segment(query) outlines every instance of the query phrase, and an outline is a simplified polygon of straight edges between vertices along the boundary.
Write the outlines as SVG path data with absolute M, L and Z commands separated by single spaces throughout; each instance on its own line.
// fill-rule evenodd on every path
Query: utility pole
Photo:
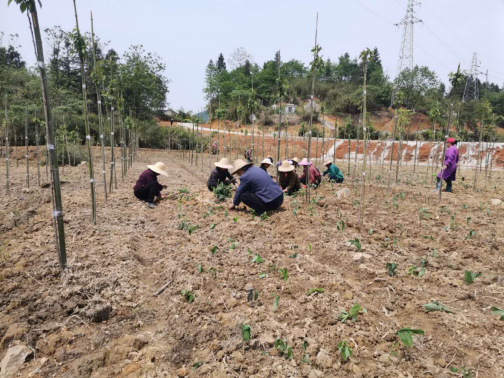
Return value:
M 403 32 L 401 45 L 399 53 L 397 73 L 396 76 L 396 80 L 404 69 L 408 69 L 412 71 L 414 67 L 414 24 L 424 22 L 415 16 L 415 6 L 422 4 L 414 0 L 408 0 L 406 16 L 398 24 L 394 24 L 398 27 L 403 26 Z M 396 94 L 405 83 L 395 83 L 393 88 L 391 102 L 391 107 L 393 106 Z

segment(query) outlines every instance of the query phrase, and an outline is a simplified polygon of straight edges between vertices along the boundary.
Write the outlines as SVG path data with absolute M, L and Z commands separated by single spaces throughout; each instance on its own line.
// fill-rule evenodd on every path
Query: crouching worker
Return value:
M 231 174 L 240 176 L 240 183 L 235 194 L 232 205 L 230 205 L 229 210 L 232 210 L 242 202 L 247 206 L 254 210 L 256 215 L 259 216 L 265 212 L 279 209 L 283 202 L 283 193 L 280 188 L 262 168 L 252 167 L 252 163 L 248 163 L 239 159 L 235 161 Z
M 166 166 L 163 162 L 158 162 L 154 165 L 148 165 L 147 167 L 148 169 L 142 172 L 134 187 L 134 193 L 135 197 L 142 201 L 146 201 L 149 208 L 155 208 L 154 197 L 163 198 L 161 194 L 161 190 L 168 188 L 164 185 L 161 185 L 157 180 L 157 176 L 162 175 L 168 177 L 168 173 L 166 171 Z
M 341 183 L 345 180 L 342 173 L 337 166 L 333 164 L 330 160 L 328 160 L 324 162 L 324 164 L 327 168 L 327 170 L 323 172 L 323 176 L 329 175 L 328 176 L 329 180 L 337 183 Z
M 229 169 L 234 168 L 229 162 L 227 158 L 223 158 L 218 162 L 213 164 L 217 167 L 213 169 L 209 178 L 207 181 L 207 186 L 210 191 L 213 191 L 220 183 L 224 183 L 225 185 L 229 185 L 235 181 L 229 172 Z
M 285 194 L 289 195 L 289 196 L 296 192 L 300 190 L 301 186 L 299 177 L 295 171 L 294 165 L 290 165 L 288 161 L 284 160 L 281 165 L 278 169 L 279 173 L 279 184 Z
M 299 178 L 301 183 L 305 185 L 309 184 L 312 185 L 317 186 L 320 184 L 322 176 L 321 175 L 319 170 L 306 158 L 305 158 L 298 164 L 303 167 L 303 173 L 301 177 Z M 307 174 L 307 170 L 308 172 L 309 179 L 308 184 L 306 178 Z

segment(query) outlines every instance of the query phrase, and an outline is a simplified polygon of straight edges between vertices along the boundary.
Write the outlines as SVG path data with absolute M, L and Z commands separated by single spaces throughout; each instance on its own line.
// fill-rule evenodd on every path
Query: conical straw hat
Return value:
M 272 161 L 268 158 L 265 158 L 261 163 L 261 164 L 265 164 L 272 165 Z
M 307 158 L 303 158 L 303 159 L 299 164 L 299 165 L 304 166 L 311 165 L 312 163 L 308 161 L 308 159 Z
M 157 162 L 156 164 L 152 165 L 147 165 L 147 168 L 155 172 L 164 176 L 168 177 L 168 174 L 166 170 L 167 169 L 165 164 L 161 162 Z
M 332 164 L 332 161 L 331 160 L 327 160 L 324 162 L 324 166 L 326 166 Z
M 283 160 L 281 166 L 277 169 L 281 172 L 290 172 L 294 170 L 295 169 L 293 165 L 290 165 L 288 161 L 287 160 Z
M 217 167 L 225 169 L 232 169 L 233 167 L 233 165 L 231 165 L 227 158 L 223 158 L 218 162 L 216 162 L 213 164 Z
M 246 166 L 252 165 L 252 163 L 248 163 L 241 159 L 238 159 L 234 161 L 232 170 L 230 173 L 233 175 L 237 173 L 237 171 L 238 171 Z
M 295 157 L 291 159 L 292 161 L 298 164 L 299 164 L 299 158 Z

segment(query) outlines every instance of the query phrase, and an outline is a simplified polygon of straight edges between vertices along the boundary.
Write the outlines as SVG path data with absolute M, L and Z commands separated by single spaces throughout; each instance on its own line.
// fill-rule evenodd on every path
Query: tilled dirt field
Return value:
M 30 347 L 34 358 L 16 367 L 16 374 L 25 377 L 180 377 L 184 376 L 233 377 L 500 377 L 504 376 L 504 324 L 490 307 L 504 308 L 504 222 L 504 204 L 493 205 L 491 199 L 503 199 L 503 172 L 494 173 L 493 182 L 473 193 L 469 177 L 456 181 L 453 194 L 444 194 L 441 206 L 426 177 L 402 173 L 403 184 L 387 189 L 386 181 L 368 183 L 364 227 L 357 229 L 359 196 L 349 177 L 344 184 L 324 184 L 312 193 L 312 203 L 306 204 L 302 195 L 286 198 L 281 210 L 261 219 L 243 211 L 226 211 L 228 203 L 217 204 L 206 186 L 208 162 L 203 173 L 175 154 L 165 151 L 143 151 L 123 182 L 118 174 L 118 186 L 105 205 L 101 181 L 97 176 L 98 222 L 92 226 L 86 165 L 65 169 L 63 193 L 69 268 L 61 274 L 55 253 L 49 189 L 23 190 L 25 167 L 11 167 L 11 195 L 0 197 L 0 360 L 16 344 Z M 146 164 L 164 160 L 169 166 L 170 178 L 160 180 L 172 195 L 152 211 L 133 197 L 132 187 Z M 406 327 L 424 330 L 424 335 L 413 335 L 413 346 L 406 348 L 396 333 Z M 365 310 L 343 323 L 338 317 L 357 303 Z M 436 300 L 451 312 L 425 312 L 422 305 Z M 344 362 L 337 345 L 345 340 L 353 354 Z M 470 285 L 464 281 L 465 271 L 482 272 Z M 250 326 L 251 340 L 243 343 L 241 325 Z M 348 187 L 350 196 L 338 200 L 335 192 Z M 286 340 L 285 353 L 274 347 L 277 339 Z M 248 302 L 248 290 L 252 288 L 258 299 Z M 392 277 L 386 263 L 398 264 Z M 166 290 L 157 296 L 152 295 L 167 283 Z M 310 289 L 324 289 L 309 295 Z M 180 291 L 191 291 L 185 298 Z

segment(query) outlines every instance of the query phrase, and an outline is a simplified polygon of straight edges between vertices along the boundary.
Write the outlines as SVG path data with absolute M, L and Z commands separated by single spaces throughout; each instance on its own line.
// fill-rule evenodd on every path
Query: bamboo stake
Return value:
M 283 90 L 281 80 L 280 71 L 281 57 L 281 53 L 279 49 L 278 54 L 278 74 L 279 92 L 280 96 L 279 97 L 279 124 L 278 128 L 277 147 L 277 162 L 281 161 L 280 160 L 280 147 L 281 140 L 282 118 L 282 113 L 281 109 L 282 105 L 282 94 Z M 276 168 L 276 181 L 279 182 L 279 166 L 277 163 Z
M 366 179 L 365 177 L 366 173 L 367 143 L 367 129 L 366 125 L 367 107 L 367 94 L 366 90 L 367 72 L 367 68 L 369 56 L 371 53 L 369 49 L 364 51 L 361 55 L 364 61 L 364 71 L 363 94 L 363 136 L 364 150 L 363 163 L 361 183 L 360 192 L 360 200 L 359 215 L 358 219 L 359 227 L 363 226 L 363 216 L 364 203 L 365 189 Z
M 335 120 L 334 131 L 334 137 L 333 154 L 333 164 L 335 164 L 336 158 L 336 151 L 337 133 L 339 139 L 339 126 L 337 126 L 337 119 Z
M 5 157 L 6 163 L 6 193 L 7 197 L 10 193 L 9 192 L 10 185 L 9 184 L 9 168 L 10 162 L 9 164 L 10 148 L 9 139 L 8 120 L 7 99 L 8 98 L 6 93 L 5 98 L 5 146 L 6 154 L 5 152 L 6 159 Z
M 391 176 L 392 170 L 392 166 L 394 150 L 395 142 L 395 137 L 397 128 L 398 116 L 398 111 L 396 108 L 395 113 L 394 122 L 394 126 L 392 138 L 392 142 L 390 160 L 389 170 L 388 179 L 388 190 L 390 191 Z
M 37 174 L 38 186 L 40 187 L 41 182 L 40 181 L 40 165 L 39 146 L 39 134 L 38 123 L 37 114 L 35 110 L 35 133 L 36 151 L 35 149 L 37 168 Z
M 66 248 L 62 207 L 62 202 L 57 157 L 55 147 L 55 139 L 53 129 L 53 123 L 46 72 L 44 61 L 42 39 L 40 30 L 38 16 L 35 2 L 29 3 L 29 10 L 31 18 L 29 16 L 30 28 L 33 20 L 33 25 L 36 49 L 37 64 L 39 68 L 46 122 L 46 131 L 47 149 L 50 156 L 49 161 L 51 167 L 53 210 L 53 217 L 55 228 L 55 238 L 61 269 L 65 269 L 67 264 L 66 255 Z
M 91 146 L 91 140 L 89 120 L 87 105 L 86 75 L 85 75 L 83 51 L 78 51 L 80 59 L 80 66 L 82 82 L 82 93 L 84 105 L 84 113 L 86 132 L 86 137 L 88 153 L 88 163 L 90 182 L 91 197 L 92 215 L 93 224 L 96 224 L 96 214 L 95 191 L 95 187 L 94 174 L 92 153 Z M 76 0 L 73 0 L 76 23 L 76 27 L 79 38 L 80 34 L 78 19 L 76 4 Z
M 29 157 L 28 138 L 28 110 L 29 109 L 25 108 L 25 141 L 26 153 L 25 157 L 26 161 L 26 187 L 29 188 L 29 162 L 28 155 Z

